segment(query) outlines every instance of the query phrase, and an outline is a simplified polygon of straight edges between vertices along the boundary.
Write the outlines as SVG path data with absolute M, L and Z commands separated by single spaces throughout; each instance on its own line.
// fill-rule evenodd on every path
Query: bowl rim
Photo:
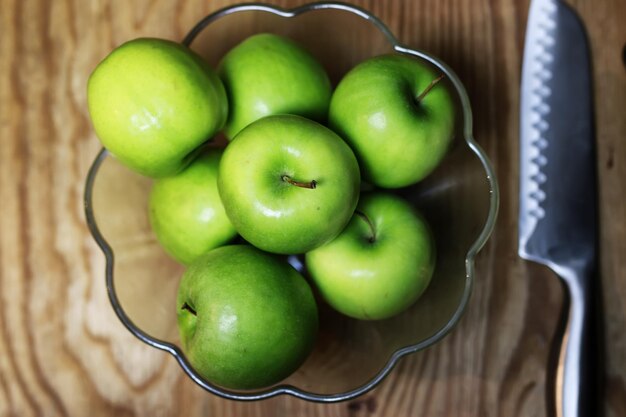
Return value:
M 444 72 L 455 88 L 459 96 L 463 114 L 463 137 L 467 145 L 480 161 L 485 171 L 489 189 L 489 210 L 484 225 L 465 256 L 465 284 L 461 299 L 454 313 L 445 325 L 428 338 L 418 343 L 401 348 L 395 351 L 377 374 L 364 384 L 348 391 L 331 394 L 321 394 L 307 391 L 289 384 L 281 384 L 262 390 L 251 392 L 232 391 L 215 385 L 201 377 L 193 368 L 180 348 L 174 344 L 151 336 L 135 325 L 123 309 L 116 293 L 113 276 L 114 264 L 114 251 L 100 231 L 94 216 L 93 203 L 93 189 L 98 170 L 110 153 L 104 148 L 100 150 L 89 169 L 84 190 L 84 209 L 88 227 L 94 239 L 104 254 L 106 262 L 105 271 L 106 288 L 110 302 L 118 318 L 129 331 L 146 344 L 171 354 L 191 379 L 207 391 L 220 397 L 233 400 L 253 401 L 265 399 L 285 394 L 313 402 L 330 403 L 353 399 L 368 392 L 378 385 L 390 372 L 402 357 L 427 348 L 438 342 L 456 326 L 466 309 L 473 287 L 475 271 L 475 257 L 485 244 L 494 229 L 499 205 L 499 191 L 494 169 L 487 155 L 473 137 L 472 114 L 469 98 L 459 78 L 447 65 L 430 54 L 402 45 L 379 18 L 362 8 L 341 2 L 315 2 L 289 9 L 258 3 L 243 3 L 222 8 L 204 17 L 187 33 L 182 42 L 185 46 L 190 46 L 199 33 L 211 23 L 223 17 L 234 13 L 247 11 L 264 12 L 287 18 L 293 18 L 299 15 L 316 10 L 331 9 L 352 13 L 371 23 L 385 36 L 395 52 L 424 59 Z

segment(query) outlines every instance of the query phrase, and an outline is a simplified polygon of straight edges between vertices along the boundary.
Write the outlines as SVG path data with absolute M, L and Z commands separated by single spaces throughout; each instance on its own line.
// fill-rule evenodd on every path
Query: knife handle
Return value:
M 562 340 L 556 378 L 556 405 L 558 417 L 591 417 L 590 399 L 591 343 L 592 336 L 591 329 L 591 298 L 590 294 L 591 272 L 590 268 L 567 269 L 556 271 L 564 280 L 569 293 L 569 314 Z

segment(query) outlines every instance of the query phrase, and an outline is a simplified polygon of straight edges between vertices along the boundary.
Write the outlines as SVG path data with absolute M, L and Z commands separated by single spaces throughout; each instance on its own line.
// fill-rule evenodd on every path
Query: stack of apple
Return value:
M 160 39 L 135 39 L 117 48 L 96 67 L 88 82 L 88 105 L 95 131 L 109 152 L 133 171 L 155 178 L 150 196 L 150 220 L 158 240 L 169 254 L 187 266 L 179 286 L 176 306 L 182 347 L 193 368 L 208 381 L 228 388 L 249 389 L 275 384 L 297 369 L 311 351 L 318 329 L 318 311 L 312 285 L 322 300 L 344 315 L 363 320 L 386 319 L 408 308 L 425 291 L 434 270 L 434 240 L 426 221 L 410 204 L 389 190 L 413 185 L 433 171 L 444 156 L 452 139 L 455 115 L 450 90 L 428 63 L 399 54 L 375 57 L 354 67 L 333 90 L 324 68 L 312 55 L 290 39 L 272 34 L 258 34 L 247 39 L 226 53 L 216 71 L 184 45 Z M 287 263 L 287 255 L 303 255 L 308 280 Z M 221 131 L 229 141 L 226 146 L 215 146 L 212 140 Z

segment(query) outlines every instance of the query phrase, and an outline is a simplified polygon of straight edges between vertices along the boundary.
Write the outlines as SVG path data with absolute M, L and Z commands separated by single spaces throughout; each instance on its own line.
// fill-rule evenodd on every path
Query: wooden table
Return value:
M 154 36 L 179 40 L 199 18 L 234 1 L 162 1 L 2 0 L 0 7 L 0 300 L 0 416 L 62 415 L 77 416 L 323 415 L 328 416 L 551 416 L 551 357 L 564 298 L 560 282 L 544 269 L 522 262 L 517 256 L 518 107 L 521 58 L 528 2 L 509 0 L 421 0 L 353 1 L 378 15 L 405 44 L 435 53 L 455 69 L 468 89 L 475 113 L 475 135 L 496 166 L 502 197 L 497 228 L 478 260 L 478 277 L 470 306 L 459 327 L 439 345 L 403 361 L 378 389 L 355 401 L 330 405 L 311 404 L 287 396 L 256 403 L 239 403 L 219 399 L 201 390 L 184 375 L 171 356 L 149 348 L 129 334 L 115 317 L 106 296 L 103 278 L 103 257 L 86 228 L 82 204 L 83 182 L 89 165 L 100 146 L 91 128 L 86 107 L 86 80 L 92 69 L 112 48 L 133 37 Z M 626 3 L 622 0 L 571 0 L 588 27 L 593 55 L 596 106 L 601 224 L 601 293 L 603 301 L 604 385 L 603 405 L 607 416 L 626 416 L 626 74 L 622 49 L 626 40 Z M 285 7 L 303 4 L 301 0 L 276 1 Z

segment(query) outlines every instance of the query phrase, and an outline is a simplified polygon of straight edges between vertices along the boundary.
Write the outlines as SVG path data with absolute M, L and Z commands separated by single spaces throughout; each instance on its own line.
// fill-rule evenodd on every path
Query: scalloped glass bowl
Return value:
M 314 401 L 333 402 L 355 397 L 374 387 L 387 375 L 402 356 L 427 348 L 440 340 L 458 323 L 469 299 L 474 279 L 474 258 L 489 236 L 494 226 L 498 203 L 497 185 L 489 160 L 472 138 L 472 117 L 468 99 L 461 83 L 449 68 L 428 54 L 401 46 L 379 19 L 359 8 L 337 3 L 317 3 L 291 10 L 284 10 L 264 5 L 247 4 L 224 9 L 206 17 L 195 26 L 184 41 L 214 65 L 233 46 L 254 33 L 271 32 L 288 36 L 303 45 L 324 64 L 334 84 L 353 66 L 369 57 L 393 51 L 422 57 L 446 75 L 446 80 L 456 92 L 458 112 L 455 141 L 442 165 L 423 182 L 400 192 L 424 213 L 433 228 L 437 242 L 438 258 L 435 274 L 427 291 L 413 307 L 396 317 L 376 322 L 357 321 L 342 316 L 320 304 L 320 333 L 312 354 L 299 370 L 278 385 L 261 390 L 249 391 L 225 390 L 202 379 L 191 367 L 180 349 L 176 320 L 175 301 L 178 283 L 183 268 L 170 259 L 158 245 L 149 225 L 147 205 L 151 180 L 134 173 L 123 167 L 104 150 L 97 156 L 88 175 L 85 193 L 85 204 L 88 226 L 106 256 L 105 280 L 112 305 L 120 320 L 133 334 L 154 347 L 171 353 L 190 377 L 208 391 L 226 398 L 252 400 L 287 394 Z

